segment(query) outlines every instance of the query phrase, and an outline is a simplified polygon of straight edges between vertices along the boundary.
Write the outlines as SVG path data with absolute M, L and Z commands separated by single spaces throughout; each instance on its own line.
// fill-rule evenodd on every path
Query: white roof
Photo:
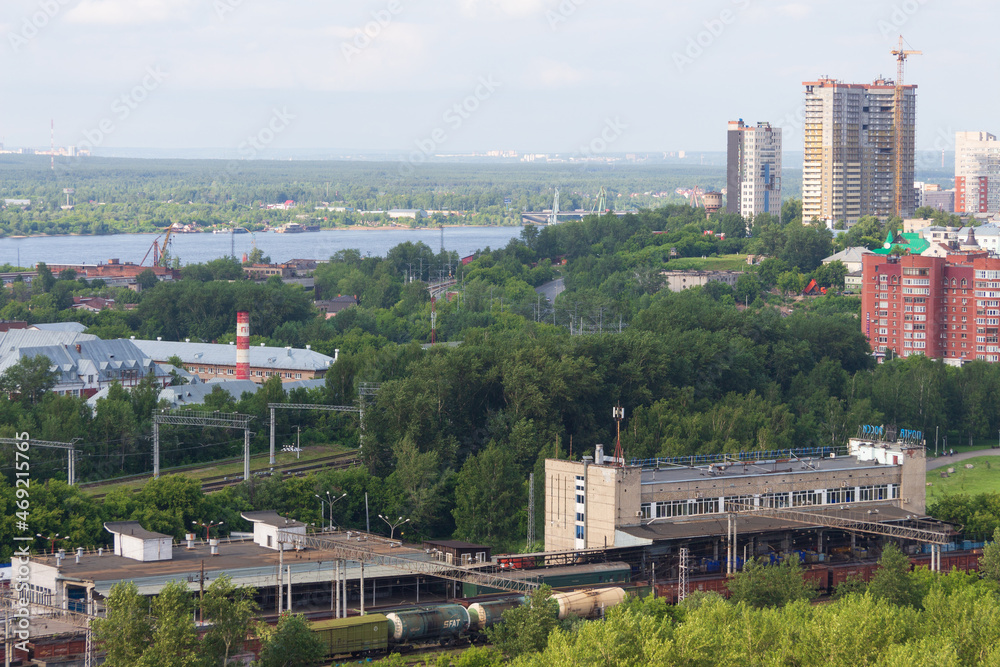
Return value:
M 78 322 L 57 322 L 55 323 L 44 323 L 32 325 L 27 329 L 31 330 L 58 332 L 83 333 L 88 327 Z
M 862 257 L 866 254 L 872 254 L 872 251 L 865 247 L 861 246 L 847 248 L 844 250 L 822 260 L 823 264 L 835 261 L 840 261 L 844 263 L 855 263 L 863 261 Z
M 173 356 L 179 357 L 184 364 L 197 366 L 198 364 L 217 365 L 236 365 L 236 346 L 204 343 L 192 343 L 165 341 L 133 340 L 133 342 L 150 357 L 158 361 L 166 361 Z M 291 348 L 263 347 L 249 347 L 250 367 L 279 370 L 326 370 L 333 364 L 333 358 L 315 351 Z

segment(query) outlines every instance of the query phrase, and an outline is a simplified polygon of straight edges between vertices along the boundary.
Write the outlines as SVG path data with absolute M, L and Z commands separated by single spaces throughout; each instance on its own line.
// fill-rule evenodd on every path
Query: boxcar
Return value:
M 363 616 L 318 621 L 311 624 L 312 632 L 318 636 L 327 648 L 326 656 L 369 654 L 387 651 L 390 630 L 387 616 L 379 614 L 371 614 Z

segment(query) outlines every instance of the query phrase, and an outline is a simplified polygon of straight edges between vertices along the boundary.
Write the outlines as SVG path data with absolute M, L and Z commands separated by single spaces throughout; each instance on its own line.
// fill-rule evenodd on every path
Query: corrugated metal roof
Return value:
M 177 356 L 187 365 L 236 365 L 236 345 L 163 341 L 133 340 L 135 344 L 155 361 L 166 361 L 173 356 Z M 291 348 L 263 347 L 250 347 L 250 367 L 280 370 L 325 370 L 334 362 L 333 358 L 315 351 Z
M 282 528 L 301 527 L 305 525 L 304 523 L 283 517 L 273 510 L 271 511 L 254 511 L 242 512 L 241 515 L 244 519 L 254 523 L 262 523 L 270 526 Z
M 77 322 L 58 322 L 54 323 L 46 323 L 36 324 L 27 328 L 30 330 L 57 332 L 82 333 L 88 328 L 84 325 Z

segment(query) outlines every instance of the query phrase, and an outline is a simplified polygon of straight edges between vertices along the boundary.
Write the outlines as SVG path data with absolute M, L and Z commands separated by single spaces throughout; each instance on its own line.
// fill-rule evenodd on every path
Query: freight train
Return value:
M 869 581 L 879 566 L 876 560 L 835 564 L 809 564 L 804 566 L 804 577 L 816 583 L 817 590 L 822 594 L 833 593 L 837 586 L 851 577 Z M 941 554 L 941 572 L 947 572 L 955 568 L 965 571 L 978 571 L 981 549 L 947 552 Z M 729 592 L 727 586 L 728 578 L 722 572 L 712 575 L 691 577 L 688 582 L 688 592 L 716 592 L 728 598 Z M 669 603 L 676 603 L 678 599 L 678 583 L 674 581 L 656 585 L 657 596 L 665 598 Z M 930 567 L 930 554 L 919 554 L 910 556 L 911 567 Z
M 467 608 L 460 604 L 443 604 L 417 609 L 314 622 L 310 626 L 327 648 L 326 657 L 349 655 L 369 656 L 412 649 L 415 644 L 437 643 L 441 645 L 451 645 L 471 642 L 482 637 L 483 631 L 502 620 L 502 613 L 524 603 L 524 595 L 473 603 Z M 557 592 L 552 595 L 559 620 L 574 616 L 589 618 L 601 615 L 604 610 L 622 602 L 627 595 L 623 588 L 605 588 Z

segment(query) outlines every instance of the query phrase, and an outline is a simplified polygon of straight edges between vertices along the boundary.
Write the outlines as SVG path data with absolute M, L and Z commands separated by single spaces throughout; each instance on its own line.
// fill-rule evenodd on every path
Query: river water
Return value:
M 293 234 L 266 232 L 238 235 L 202 233 L 172 235 L 170 255 L 179 257 L 182 264 L 203 263 L 210 260 L 229 255 L 233 241 L 237 258 L 250 252 L 254 243 L 276 263 L 298 258 L 311 259 L 327 259 L 337 251 L 345 249 L 359 249 L 362 255 L 383 256 L 393 247 L 404 242 L 423 242 L 437 254 L 441 245 L 440 229 L 388 229 L 331 230 Z M 0 239 L 0 265 L 6 263 L 28 267 L 41 262 L 52 264 L 97 264 L 113 258 L 124 262 L 141 263 L 157 234 L 121 234 L 104 236 L 62 236 Z M 480 249 L 504 247 L 512 238 L 520 237 L 522 226 L 512 227 L 450 227 L 444 229 L 444 248 L 465 257 Z M 151 254 L 145 265 L 152 262 Z

